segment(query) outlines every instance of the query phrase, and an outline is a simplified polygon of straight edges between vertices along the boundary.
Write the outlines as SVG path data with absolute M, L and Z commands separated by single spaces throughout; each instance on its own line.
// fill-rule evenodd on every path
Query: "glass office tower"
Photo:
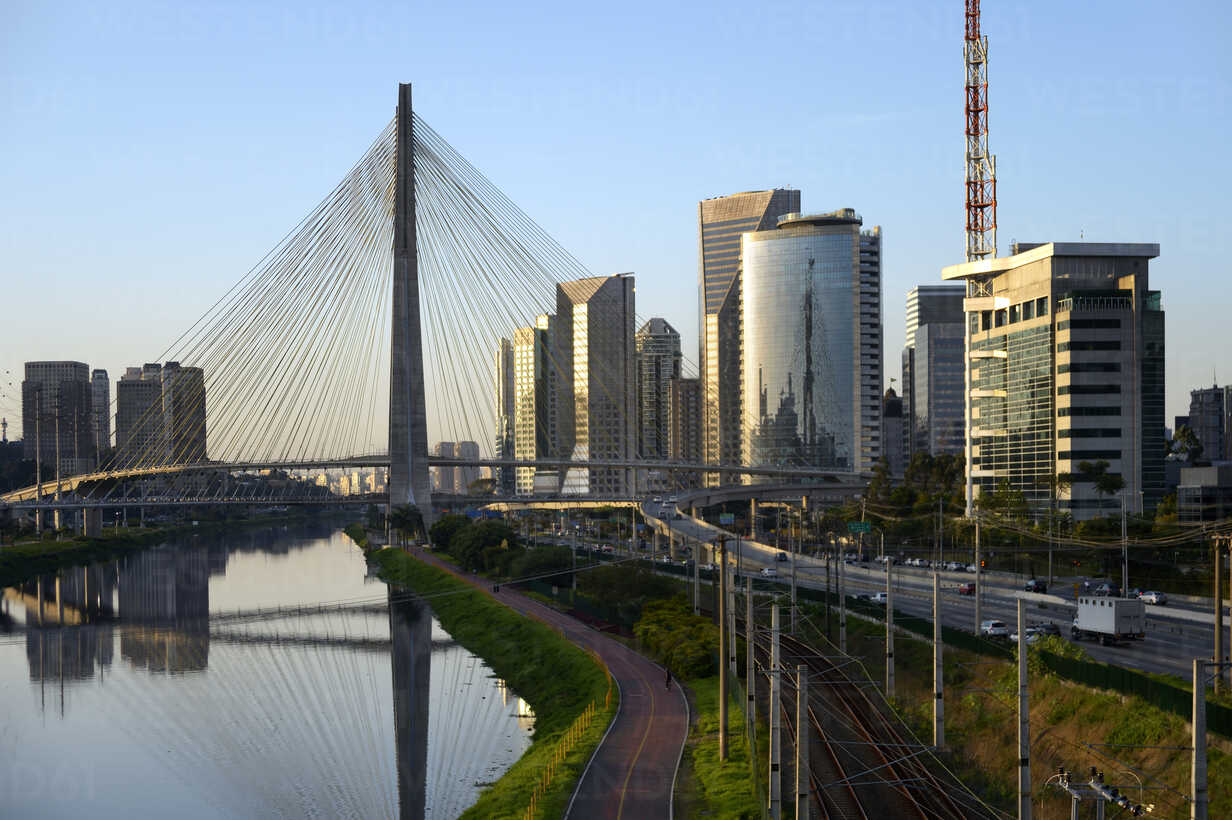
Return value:
M 747 464 L 813 467 L 823 470 L 869 472 L 881 455 L 881 342 L 880 231 L 861 232 L 862 219 L 848 208 L 828 214 L 812 215 L 789 214 L 779 219 L 776 229 L 744 233 L 741 258 L 743 423 L 742 458 Z

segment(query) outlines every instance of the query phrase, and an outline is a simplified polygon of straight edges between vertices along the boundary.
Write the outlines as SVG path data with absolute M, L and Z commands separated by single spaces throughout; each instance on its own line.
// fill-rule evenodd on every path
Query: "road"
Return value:
M 1187 605 L 1147 606 L 1147 638 L 1111 647 L 1084 640 L 1079 645 L 1097 660 L 1146 671 L 1171 674 L 1186 679 L 1192 675 L 1192 658 L 1212 656 L 1214 631 L 1211 614 Z M 1067 637 L 1075 605 L 1056 595 L 1025 595 L 1018 579 L 1003 573 L 983 573 L 982 619 L 1000 619 L 1015 628 L 1018 597 L 1028 598 L 1027 619 L 1031 622 L 1054 622 Z M 932 620 L 932 570 L 895 566 L 892 571 L 895 610 Z M 976 632 L 974 597 L 957 594 L 958 583 L 975 581 L 974 573 L 942 572 L 942 623 L 948 626 Z M 746 574 L 760 571 L 762 567 L 773 566 L 779 571 L 778 584 L 790 585 L 790 562 L 776 561 L 774 548 L 735 537 L 728 542 L 728 552 Z M 648 502 L 643 505 L 644 516 L 663 523 L 688 541 L 712 541 L 722 530 L 687 517 L 673 518 L 666 506 Z M 880 564 L 842 566 L 848 595 L 885 591 L 885 570 Z M 796 555 L 796 574 L 799 587 L 824 590 L 826 586 L 826 564 L 825 560 Z M 1053 588 L 1072 590 L 1068 579 Z M 831 563 L 831 574 L 837 574 L 837 560 Z
M 620 691 L 619 711 L 580 779 L 565 816 L 569 818 L 598 818 L 602 820 L 671 820 L 672 803 L 676 774 L 689 727 L 689 708 L 679 684 L 666 685 L 663 669 L 619 642 L 554 609 L 506 588 L 493 596 L 490 580 L 467 574 L 423 551 L 416 551 L 416 557 L 465 580 L 511 608 L 555 628 L 576 645 L 597 653 L 608 667 Z

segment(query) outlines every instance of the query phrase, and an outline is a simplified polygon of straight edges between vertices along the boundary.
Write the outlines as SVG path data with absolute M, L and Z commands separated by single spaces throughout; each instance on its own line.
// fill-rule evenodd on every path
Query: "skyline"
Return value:
M 656 30 L 639 30 L 636 13 L 592 17 L 571 7 L 538 21 L 501 9 L 473 19 L 456 9 L 327 11 L 308 5 L 294 16 L 259 9 L 239 22 L 220 12 L 135 5 L 126 10 L 48 11 L 29 4 L 14 8 L 2 62 L 11 81 L 1 104 L 11 128 L 0 139 L 5 182 L 3 261 L 8 304 L 38 306 L 8 317 L 0 364 L 19 393 L 21 363 L 72 358 L 112 373 L 153 360 L 320 200 L 392 115 L 389 93 L 399 79 L 416 83 L 417 110 L 596 275 L 635 271 L 642 317 L 661 316 L 680 330 L 686 360 L 697 364 L 696 206 L 699 199 L 786 184 L 801 190 L 805 213 L 851 207 L 885 232 L 884 313 L 886 380 L 897 378 L 907 289 L 940 282 L 940 268 L 963 261 L 961 5 L 879 15 L 895 3 L 839 4 L 825 22 L 716 12 L 700 21 L 680 9 L 655 9 Z M 990 43 L 991 148 L 998 156 L 1001 256 L 1013 240 L 1159 242 L 1162 252 L 1151 268 L 1168 312 L 1167 419 L 1188 412 L 1188 390 L 1208 385 L 1219 362 L 1232 360 L 1232 342 L 1220 327 L 1229 289 L 1210 286 L 1227 267 L 1227 239 L 1216 221 L 1231 175 L 1217 141 L 1228 125 L 1227 58 L 1217 47 L 1232 13 L 1214 4 L 1187 4 L 1210 23 L 1191 33 L 1183 13 L 1159 19 L 1146 7 L 988 4 L 982 22 Z M 418 29 L 420 19 L 439 36 L 402 55 L 380 47 Z M 687 70 L 718 45 L 741 49 L 698 76 Z M 6 383 L 0 408 L 16 438 L 20 404 Z M 1054 43 L 1055 63 L 1033 63 L 1040 37 Z M 821 41 L 835 45 L 824 62 L 801 51 Z M 1153 62 L 1119 46 L 1126 41 L 1150 43 Z M 342 57 L 335 65 L 319 58 L 328 41 Z M 867 63 L 868 49 L 898 57 Z M 140 319 L 140 329 L 124 334 L 116 326 Z M 1064 58 L 1088 60 L 1085 76 Z M 815 77 L 817 85 L 792 83 L 791 76 Z

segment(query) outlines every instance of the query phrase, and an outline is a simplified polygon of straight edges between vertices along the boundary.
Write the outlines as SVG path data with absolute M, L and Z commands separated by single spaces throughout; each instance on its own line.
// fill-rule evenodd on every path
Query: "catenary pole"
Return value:
M 772 820 L 779 820 L 781 812 L 781 688 L 780 669 L 781 665 L 780 648 L 780 608 L 776 603 L 772 608 L 772 629 L 770 672 L 770 700 L 769 709 L 770 731 L 769 766 L 768 776 L 769 814 Z
M 1029 729 L 1028 668 L 1026 630 L 1026 602 L 1021 598 L 1017 599 L 1018 642 L 1018 747 L 1019 756 L 1018 767 L 1018 820 L 1031 820 L 1031 784 L 1029 758 Z
M 1205 664 L 1203 660 L 1195 658 L 1193 662 L 1192 740 L 1190 814 L 1191 820 L 1208 820 L 1208 811 L 1206 743 L 1205 674 Z
M 888 559 L 885 563 L 886 579 L 886 611 L 885 621 L 886 625 L 885 644 L 885 698 L 893 698 L 895 690 L 894 634 L 894 617 L 891 563 Z
M 945 746 L 944 729 L 943 668 L 943 653 L 941 621 L 940 580 L 939 572 L 934 569 L 933 578 L 933 628 L 934 672 L 933 676 L 934 698 L 934 719 L 933 736 L 934 746 L 939 749 Z
M 809 778 L 810 768 L 809 753 L 808 678 L 807 666 L 798 664 L 797 669 L 796 738 L 796 768 L 795 772 L 796 786 L 795 817 L 799 820 L 808 820 L 810 813 L 810 798 Z

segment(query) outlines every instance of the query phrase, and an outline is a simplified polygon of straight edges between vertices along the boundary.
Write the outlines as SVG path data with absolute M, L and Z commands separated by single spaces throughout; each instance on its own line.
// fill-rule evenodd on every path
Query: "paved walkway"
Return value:
M 594 650 L 607 665 L 620 689 L 619 711 L 581 779 L 565 816 L 571 818 L 623 820 L 669 820 L 672 816 L 672 802 L 676 773 L 688 729 L 688 706 L 682 690 L 675 681 L 666 686 L 664 669 L 617 641 L 564 614 L 506 587 L 493 596 L 511 608 L 560 630 L 571 641 L 584 649 Z M 491 596 L 492 580 L 468 574 L 424 551 L 416 551 L 415 556 L 468 582 Z

